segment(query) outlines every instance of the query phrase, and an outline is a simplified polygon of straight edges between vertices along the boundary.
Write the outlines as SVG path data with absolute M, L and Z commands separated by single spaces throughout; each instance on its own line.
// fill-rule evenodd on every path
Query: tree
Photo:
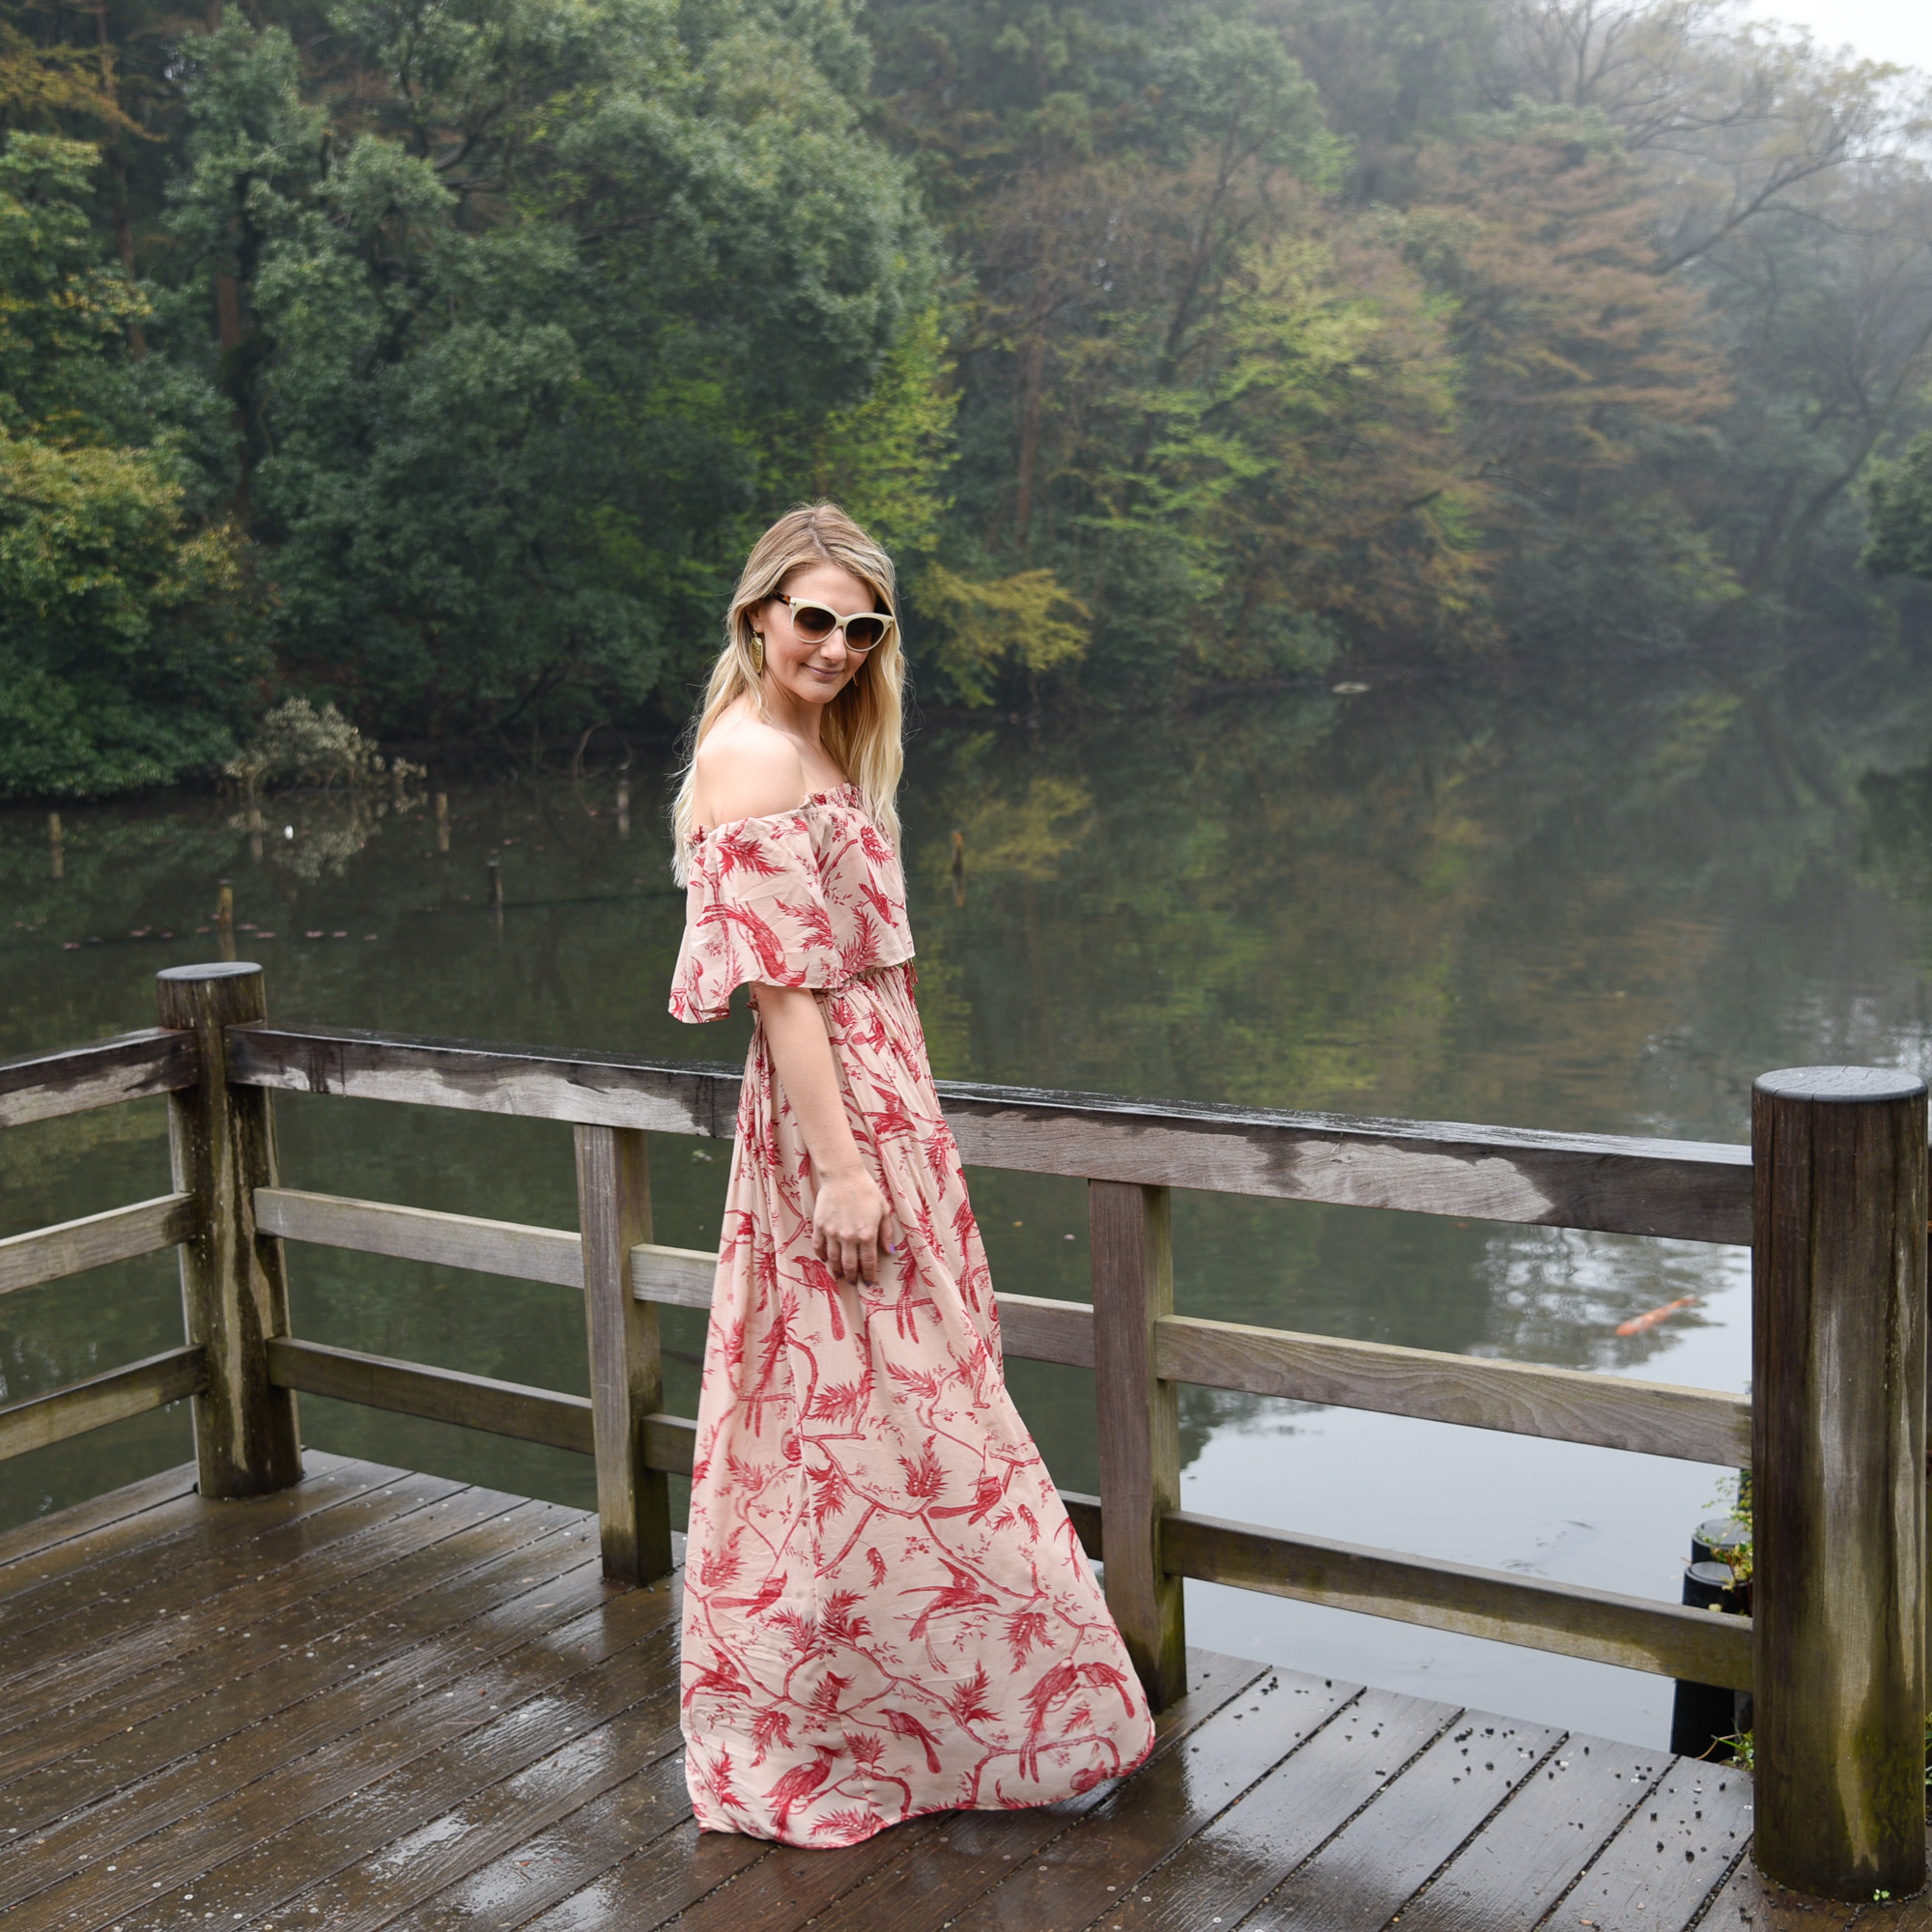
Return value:
M 1615 143 L 1596 139 L 1574 116 L 1524 117 L 1487 139 L 1434 147 L 1417 165 L 1418 200 L 1395 226 L 1410 261 L 1454 305 L 1449 334 L 1463 370 L 1459 398 L 1471 455 L 1489 490 L 1490 526 L 1498 543 L 1504 621 L 1520 633 L 1567 634 L 1575 639 L 1657 635 L 1735 596 L 1735 585 L 1678 486 L 1709 459 L 1716 422 L 1731 398 L 1704 296 L 1688 281 L 1655 274 L 1654 202 Z
M 197 526 L 184 483 L 182 455 L 165 440 L 128 440 L 139 399 L 118 355 L 128 323 L 146 313 L 144 298 L 115 270 L 101 264 L 84 205 L 97 150 L 52 136 L 14 132 L 0 157 L 0 795 L 69 795 L 157 783 L 211 766 L 233 750 L 233 726 L 247 712 L 263 664 L 247 620 L 235 534 L 222 526 Z
M 1865 489 L 1871 537 L 1860 562 L 1872 575 L 1905 575 L 1932 581 L 1932 434 L 1922 434 L 1913 440 L 1896 463 L 1877 468 Z
M 863 59 L 836 73 L 817 64 L 859 43 L 750 0 L 694 12 L 641 0 L 444 7 L 397 0 L 347 8 L 339 17 L 365 84 L 361 101 L 310 103 L 290 37 L 235 20 L 188 46 L 186 168 L 174 196 L 170 351 L 217 361 L 240 429 L 249 531 L 262 550 L 287 672 L 380 729 L 534 734 L 639 713 L 692 673 L 715 631 L 713 609 L 756 518 L 783 487 L 771 472 L 808 448 L 832 468 L 876 457 L 894 515 L 929 526 L 934 508 L 917 502 L 938 423 L 917 419 L 916 393 L 936 375 L 931 246 L 899 169 L 866 133 L 850 95 L 864 82 Z M 197 308 L 219 322 L 214 344 L 185 327 Z

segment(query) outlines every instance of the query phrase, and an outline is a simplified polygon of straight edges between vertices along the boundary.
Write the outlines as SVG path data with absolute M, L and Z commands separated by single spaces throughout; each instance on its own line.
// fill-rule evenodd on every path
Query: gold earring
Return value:
M 753 632 L 753 637 L 752 656 L 754 674 L 761 677 L 764 668 L 764 642 L 762 634 Z

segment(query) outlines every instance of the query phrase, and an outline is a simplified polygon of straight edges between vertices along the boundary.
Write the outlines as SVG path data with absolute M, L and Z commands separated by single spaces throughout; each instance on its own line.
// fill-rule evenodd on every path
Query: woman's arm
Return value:
M 809 991 L 757 983 L 755 996 L 778 1077 L 801 1127 L 812 1163 L 815 1184 L 813 1246 L 838 1279 L 875 1284 L 880 1251 L 887 1244 L 891 1214 L 884 1195 L 867 1172 L 848 1122 L 831 1047 L 816 1002 Z M 699 822 L 717 825 L 795 809 L 807 795 L 806 774 L 798 751 L 782 734 L 748 718 L 715 733 L 696 753 L 695 802 Z
M 877 1281 L 879 1253 L 887 1247 L 892 1219 L 886 1198 L 866 1169 L 848 1121 L 832 1050 L 818 1005 L 810 991 L 757 984 L 757 1005 L 776 1070 L 811 1155 L 815 1183 L 812 1241 L 838 1279 L 872 1285 Z

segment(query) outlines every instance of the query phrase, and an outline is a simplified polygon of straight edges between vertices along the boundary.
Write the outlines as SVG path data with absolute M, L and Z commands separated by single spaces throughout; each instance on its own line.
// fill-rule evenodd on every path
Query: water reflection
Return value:
M 1932 1016 L 1932 681 L 1906 657 L 1874 650 L 1815 663 L 1552 672 L 1287 695 L 1111 722 L 929 728 L 912 745 L 905 812 L 923 1009 L 940 1073 L 976 1080 L 1732 1141 L 1744 1136 L 1749 1079 L 1766 1066 L 1830 1059 L 1927 1065 Z M 43 811 L 0 819 L 2 1051 L 21 1051 L 141 1024 L 156 967 L 212 954 L 216 880 L 234 879 L 238 950 L 268 967 L 271 1012 L 322 1022 L 731 1061 L 743 1052 L 741 1019 L 694 1033 L 663 1010 L 682 907 L 667 877 L 661 774 L 637 765 L 546 784 L 450 781 L 397 809 L 305 797 L 269 807 L 260 838 L 213 799 L 64 809 L 57 879 Z M 1184 1311 L 1308 1330 L 1738 1389 L 1747 1369 L 1747 1269 L 1741 1250 L 1196 1195 L 1177 1201 L 1177 1291 Z M 1644 1458 L 1191 1389 L 1181 1403 L 1187 1506 L 1447 1557 L 1672 1598 L 1685 1541 L 1721 1472 Z M 1660 1743 L 1668 1692 L 1650 1679 L 1190 1585 L 1195 1641 Z M 569 1131 L 548 1124 L 294 1097 L 278 1104 L 288 1182 L 561 1226 L 575 1214 Z M 298 1326 L 317 1339 L 581 1392 L 585 1387 L 581 1310 L 555 1290 L 305 1249 L 291 1258 Z M 180 1320 L 171 1265 L 155 1259 L 0 1300 L 0 1376 L 12 1400 L 175 1343 Z M 160 1191 L 167 1172 L 161 1109 L 144 1104 L 0 1137 L 1 1234 Z M 586 1465 L 562 1454 L 303 1399 L 309 1440 L 582 1504 L 591 1497 Z M 1088 1255 L 1082 1188 L 1053 1178 L 974 1175 L 996 1278 L 1012 1291 L 1084 1299 Z M 153 1416 L 8 1465 L 3 1515 L 10 1521 L 186 1454 L 185 1416 Z M 1078 1373 L 1014 1363 L 1013 1387 L 1062 1482 L 1094 1489 L 1091 1392 Z M 654 1140 L 658 1238 L 695 1247 L 715 1241 L 725 1173 L 718 1148 Z M 668 1404 L 692 1411 L 701 1322 L 670 1311 Z M 1698 1304 L 1642 1335 L 1616 1337 L 1619 1321 L 1687 1295 Z M 489 861 L 500 866 L 502 916 L 488 911 Z

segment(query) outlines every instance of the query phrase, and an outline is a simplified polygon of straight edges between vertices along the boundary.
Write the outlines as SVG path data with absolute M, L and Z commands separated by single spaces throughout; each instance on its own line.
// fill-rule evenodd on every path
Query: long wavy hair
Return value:
M 792 572 L 828 562 L 849 571 L 871 588 L 877 608 L 897 616 L 894 564 L 882 547 L 835 502 L 819 501 L 787 511 L 759 538 L 747 558 L 726 613 L 724 644 L 714 666 L 689 742 L 689 752 L 673 808 L 674 869 L 680 884 L 688 878 L 696 753 L 725 711 L 741 696 L 749 694 L 763 715 L 763 692 L 753 649 L 753 614 L 761 605 L 781 593 Z M 902 711 L 904 666 L 900 630 L 896 622 L 886 639 L 866 658 L 857 673 L 825 708 L 822 730 L 824 748 L 863 793 L 868 812 L 895 845 L 900 833 L 895 800 L 903 766 Z

